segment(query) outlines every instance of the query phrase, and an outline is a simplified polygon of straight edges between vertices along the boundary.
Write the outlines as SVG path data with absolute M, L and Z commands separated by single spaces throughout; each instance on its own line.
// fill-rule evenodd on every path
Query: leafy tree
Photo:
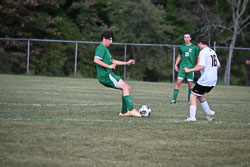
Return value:
M 44 38 L 48 37 L 52 35 L 56 32 L 55 25 L 59 20 L 58 17 L 54 17 L 54 16 L 49 13 L 58 9 L 58 4 L 59 0 L 45 1 L 47 0 L 32 0 L 30 1 L 26 0 L 22 1 L 8 0 L 3 0 L 0 3 L 1 12 L 0 10 L 0 36 L 7 38 Z M 3 56 L 9 56 L 14 58 L 9 60 L 8 64 L 10 64 L 6 70 L 16 73 L 24 73 L 26 70 L 26 52 L 27 44 L 22 42 L 9 42 L 9 41 L 1 43 L 4 52 Z
M 219 1 L 217 0 L 212 2 L 204 0 L 198 0 L 198 13 L 202 13 L 201 27 L 202 25 L 201 32 L 208 34 L 212 38 L 216 40 L 219 44 L 223 44 L 227 46 L 231 46 L 232 48 L 236 46 L 237 39 L 241 34 L 244 40 L 246 31 L 250 24 L 250 19 L 249 12 L 250 6 L 247 0 L 227 0 Z M 227 60 L 226 65 L 224 76 L 224 82 L 229 84 L 230 69 L 234 50 L 230 48 Z M 232 69 L 236 69 L 234 66 Z
M 114 0 L 109 0 L 108 6 L 109 16 L 110 20 L 112 24 L 110 27 L 116 34 L 116 41 L 122 42 L 139 43 L 163 43 L 164 39 L 164 27 L 162 26 L 163 20 L 164 12 L 161 8 L 156 6 L 152 4 L 150 0 L 139 0 L 135 1 L 131 0 L 118 1 Z
M 248 4 L 248 0 L 242 0 L 244 1 L 238 0 L 239 1 L 233 0 L 228 0 L 228 3 L 230 3 L 232 10 L 232 28 L 231 28 L 233 32 L 232 35 L 230 45 L 233 48 L 235 46 L 237 39 L 238 35 L 241 33 L 243 34 L 245 28 L 247 28 L 250 24 L 250 17 L 246 11 L 248 11 L 250 8 L 248 9 L 247 10 Z M 227 62 L 227 66 L 224 77 L 224 82 L 227 83 L 225 82 L 229 83 L 230 69 L 232 59 L 233 55 L 233 49 L 230 49 L 228 58 Z
M 115 41 L 119 42 L 128 43 L 164 43 L 166 40 L 164 32 L 166 31 L 163 25 L 164 20 L 164 9 L 160 6 L 156 6 L 149 0 L 139 0 L 135 1 L 131 0 L 117 1 L 113 0 L 109 0 L 108 5 L 108 12 L 109 19 L 111 23 L 110 29 L 114 30 L 115 36 Z M 163 55 L 156 50 L 156 48 L 149 47 L 146 49 L 143 47 L 128 46 L 127 54 L 128 58 L 132 58 L 136 59 L 137 63 L 137 69 L 133 70 L 133 74 L 128 74 L 129 76 L 133 76 L 137 79 L 152 80 L 159 80 L 161 78 L 159 76 L 166 72 L 158 69 L 165 65 L 164 62 L 160 61 L 163 56 L 166 57 L 166 55 Z M 148 75 L 150 70 L 154 75 Z M 154 77 L 159 79 L 151 79 Z
M 66 48 L 63 43 L 52 43 L 48 45 L 50 48 L 45 51 L 46 52 L 42 54 L 45 55 L 41 57 L 39 65 L 40 73 L 40 74 L 45 75 L 49 75 L 53 76 L 54 75 L 59 76 L 63 75 L 63 67 L 65 63 L 66 57 L 66 52 L 65 54 Z
M 166 0 L 125 0 L 121 1 L 111 0 L 24 0 L 20 1 L 12 0 L 2 0 L 0 3 L 0 36 L 4 38 L 29 38 L 52 39 L 71 40 L 94 41 L 101 41 L 100 36 L 102 31 L 108 29 L 114 30 L 115 38 L 114 42 L 133 43 L 179 44 L 183 43 L 183 34 L 187 32 L 191 34 L 194 39 L 199 33 L 204 33 L 208 35 L 212 41 L 217 41 L 217 45 L 229 46 L 231 42 L 235 46 L 243 46 L 248 47 L 250 37 L 249 28 L 249 10 L 250 5 L 247 0 L 217 0 L 213 1 L 205 0 Z M 133 46 L 127 45 L 127 59 L 134 58 L 138 65 L 127 67 L 127 74 L 128 78 L 140 80 L 157 81 L 170 80 L 172 73 L 172 49 L 166 48 L 138 46 Z M 72 75 L 74 70 L 75 43 L 68 44 L 64 43 L 55 43 L 31 42 L 30 61 L 30 70 L 32 74 L 55 75 Z M 26 72 L 26 64 L 27 42 L 19 41 L 0 41 L 0 72 L 16 73 L 18 74 Z M 78 44 L 78 62 L 77 67 L 78 75 L 86 77 L 96 77 L 95 68 L 93 60 L 96 45 Z M 232 71 L 231 82 L 243 84 L 243 80 L 237 74 L 244 75 L 244 67 L 240 64 L 244 63 L 245 56 L 231 56 L 232 62 L 234 62 L 231 67 Z M 112 45 L 110 49 L 115 58 L 123 60 L 124 50 L 124 46 Z M 247 56 L 247 53 L 243 51 L 234 51 L 234 54 Z M 117 68 L 116 71 L 119 75 L 123 75 L 123 68 Z M 223 57 L 221 62 L 226 63 L 230 58 Z M 217 50 L 221 54 L 226 54 L 226 50 Z
M 170 40 L 169 43 L 176 44 L 182 44 L 183 42 L 183 37 L 184 33 L 190 33 L 192 37 L 196 35 L 196 31 L 195 31 L 197 24 L 197 16 L 193 14 L 190 10 L 194 9 L 193 8 L 194 2 L 190 1 L 180 0 L 179 1 L 173 0 L 168 0 L 165 7 L 165 11 L 164 26 L 166 26 L 167 32 L 166 30 L 166 34 Z

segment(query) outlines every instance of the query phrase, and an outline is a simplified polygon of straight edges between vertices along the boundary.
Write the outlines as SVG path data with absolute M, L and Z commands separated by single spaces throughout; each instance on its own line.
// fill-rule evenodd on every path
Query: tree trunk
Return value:
M 229 54 L 227 59 L 226 70 L 225 68 L 224 79 L 224 83 L 228 85 L 230 85 L 230 77 L 231 65 L 231 61 L 233 53 L 233 48 L 231 44 L 230 43 Z
M 248 2 L 248 0 L 244 0 L 244 1 L 241 8 L 241 1 L 232 0 L 228 0 L 228 1 L 231 5 L 232 9 L 233 16 L 232 14 L 233 22 L 233 33 L 231 43 L 230 42 L 229 56 L 228 56 L 226 68 L 224 76 L 224 83 L 227 83 L 225 84 L 230 85 L 230 79 L 231 63 L 233 55 L 233 49 L 235 46 L 236 41 L 237 39 L 238 33 L 240 29 L 240 19 L 246 8 L 245 8 Z
M 228 85 L 230 85 L 230 76 L 231 66 L 231 62 L 233 57 L 233 53 L 235 45 L 237 38 L 237 31 L 239 30 L 234 30 L 234 31 L 231 43 L 230 44 L 229 54 L 228 56 L 226 68 L 224 75 L 224 83 Z

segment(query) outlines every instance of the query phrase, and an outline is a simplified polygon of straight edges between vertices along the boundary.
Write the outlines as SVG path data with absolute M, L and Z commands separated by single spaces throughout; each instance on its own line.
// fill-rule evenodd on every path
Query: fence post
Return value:
M 214 48 L 215 53 L 216 51 L 216 41 L 214 41 L 214 47 L 213 45 Z
M 76 41 L 75 46 L 75 61 L 74 70 L 74 74 L 76 77 L 77 69 L 77 53 L 78 43 Z
M 124 60 L 126 63 L 126 57 L 127 45 L 125 43 L 124 52 Z M 124 81 L 126 78 L 126 66 L 124 66 Z
M 29 70 L 29 64 L 30 50 L 30 40 L 28 40 L 28 44 L 27 53 L 27 71 L 26 69 L 27 73 L 31 72 Z
M 175 81 L 175 45 L 173 48 L 173 69 L 172 73 L 173 74 L 172 77 L 173 75 L 172 80 L 173 84 Z

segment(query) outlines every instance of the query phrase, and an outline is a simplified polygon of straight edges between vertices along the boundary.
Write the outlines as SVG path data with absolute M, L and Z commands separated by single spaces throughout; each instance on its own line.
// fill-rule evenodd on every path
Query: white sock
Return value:
M 203 102 L 202 101 L 201 105 L 203 109 L 207 116 L 208 115 L 210 114 L 210 108 L 207 102 L 207 100 Z
M 196 111 L 197 107 L 195 106 L 190 106 L 190 118 L 196 118 Z

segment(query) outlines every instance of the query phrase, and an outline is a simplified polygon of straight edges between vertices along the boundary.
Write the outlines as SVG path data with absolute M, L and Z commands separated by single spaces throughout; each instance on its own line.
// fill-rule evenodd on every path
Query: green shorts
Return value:
M 180 79 L 184 80 L 186 77 L 187 81 L 193 81 L 194 77 L 194 72 L 186 73 L 185 72 L 183 68 L 179 68 L 179 70 L 177 78 Z
M 118 83 L 121 78 L 120 77 L 116 75 L 112 72 L 112 73 L 108 75 L 108 77 L 100 79 L 98 79 L 101 84 L 107 87 L 116 88 L 116 87 Z

